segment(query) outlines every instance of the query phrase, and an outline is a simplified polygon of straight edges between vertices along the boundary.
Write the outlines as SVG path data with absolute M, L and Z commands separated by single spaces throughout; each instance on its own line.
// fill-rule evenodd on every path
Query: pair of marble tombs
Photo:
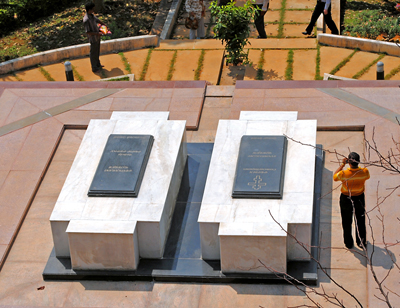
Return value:
M 140 258 L 162 258 L 164 248 L 187 156 L 185 129 L 185 121 L 168 121 L 168 112 L 140 113 L 114 112 L 110 120 L 92 120 L 85 135 L 50 219 L 56 256 L 70 258 L 73 270 L 136 270 Z M 286 233 L 272 220 L 271 214 L 287 230 L 307 245 L 311 243 L 311 233 L 315 156 L 315 149 L 288 140 L 283 199 L 232 199 L 231 195 L 240 141 L 242 135 L 285 135 L 303 143 L 316 145 L 316 120 L 297 120 L 297 112 L 241 112 L 240 120 L 220 120 L 217 132 L 199 216 L 202 256 L 206 260 L 220 260 L 222 272 L 266 273 L 271 270 L 286 271 L 287 260 L 307 260 L 310 256 L 293 241 L 286 237 Z M 88 198 L 87 193 L 109 134 L 149 134 L 154 136 L 154 142 L 138 198 Z M 262 260 L 269 268 L 262 267 L 258 260 Z

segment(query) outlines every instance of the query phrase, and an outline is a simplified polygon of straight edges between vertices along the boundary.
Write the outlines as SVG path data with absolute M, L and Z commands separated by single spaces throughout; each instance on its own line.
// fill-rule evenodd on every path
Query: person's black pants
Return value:
M 254 6 L 259 8 L 261 10 L 257 10 L 254 22 L 260 38 L 267 38 L 267 35 L 265 31 L 264 16 L 262 16 L 261 11 L 263 5 L 261 4 L 253 4 Z M 268 11 L 269 4 L 268 3 L 267 10 Z
M 355 214 L 356 238 L 357 245 L 360 245 L 361 241 L 365 246 L 366 242 L 366 235 L 365 212 L 365 198 L 364 193 L 358 196 L 352 196 L 350 197 L 343 194 L 340 195 L 340 206 L 341 212 L 344 243 L 347 248 L 351 248 L 354 244 L 352 234 L 352 227 L 353 213 Z
M 325 5 L 325 2 L 317 1 L 317 3 L 313 12 L 310 23 L 309 24 L 306 29 L 307 34 L 311 34 L 313 30 L 315 24 L 320 15 L 323 14 L 324 9 Z M 331 12 L 331 4 L 328 9 L 328 13 L 323 15 L 326 24 L 331 31 L 332 34 L 339 34 L 338 27 L 337 29 L 336 25 L 332 19 Z
M 100 49 L 100 38 L 98 41 L 91 43 L 90 44 L 90 61 L 91 63 L 92 71 L 96 71 L 101 68 L 100 59 L 99 61 Z

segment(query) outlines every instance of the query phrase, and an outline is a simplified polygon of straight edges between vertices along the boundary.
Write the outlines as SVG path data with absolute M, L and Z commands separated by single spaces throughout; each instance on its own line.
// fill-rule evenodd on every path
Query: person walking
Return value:
M 342 181 L 340 200 L 340 205 L 344 242 L 345 246 L 349 249 L 353 248 L 354 244 L 352 234 L 352 228 L 353 212 L 356 220 L 356 243 L 361 248 L 366 249 L 366 233 L 365 210 L 365 197 L 364 193 L 365 189 L 365 181 L 369 179 L 370 175 L 368 169 L 359 167 L 360 157 L 356 152 L 351 152 L 348 156 L 348 158 L 343 158 L 342 162 L 339 167 L 335 172 L 333 176 L 333 181 Z M 348 163 L 350 168 L 343 170 L 344 166 Z
M 267 35 L 265 31 L 264 17 L 269 7 L 269 0 L 256 0 L 253 6 L 259 9 L 258 11 L 257 9 L 256 16 L 254 22 L 255 25 L 258 33 L 259 34 L 258 38 L 263 38 L 263 39 L 267 38 Z
M 189 17 L 197 19 L 198 23 L 198 28 L 196 29 L 190 29 L 189 38 L 192 39 L 203 39 L 205 36 L 205 28 L 204 24 L 205 10 L 205 6 L 203 2 L 203 0 L 186 0 L 185 7 L 186 11 L 189 13 Z
M 104 66 L 100 63 L 99 57 L 100 53 L 100 38 L 103 34 L 99 31 L 98 24 L 105 25 L 105 24 L 93 15 L 95 6 L 94 2 L 90 2 L 85 5 L 86 13 L 83 19 L 86 34 L 88 37 L 90 45 L 90 59 L 92 71 L 95 73 L 99 72 Z
M 315 24 L 317 20 L 322 13 L 324 14 L 324 20 L 326 24 L 330 30 L 332 34 L 338 35 L 339 33 L 338 29 L 335 23 L 332 18 L 331 13 L 331 0 L 317 0 L 317 3 L 312 14 L 311 20 L 309 24 L 304 32 L 301 33 L 304 35 L 311 35 L 312 32 Z

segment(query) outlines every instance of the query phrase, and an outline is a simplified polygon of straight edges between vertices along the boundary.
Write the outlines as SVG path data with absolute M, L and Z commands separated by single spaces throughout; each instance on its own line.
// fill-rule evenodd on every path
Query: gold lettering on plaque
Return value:
M 251 185 L 254 190 L 258 190 L 262 188 L 262 187 L 267 185 L 266 183 L 262 183 L 262 179 L 258 174 L 253 180 L 255 181 L 253 182 L 249 182 L 248 184 L 250 187 Z

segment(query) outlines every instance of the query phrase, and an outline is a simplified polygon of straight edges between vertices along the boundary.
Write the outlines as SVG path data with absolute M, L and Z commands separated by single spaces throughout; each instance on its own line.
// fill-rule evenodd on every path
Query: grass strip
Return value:
M 293 80 L 293 59 L 294 53 L 292 49 L 290 49 L 288 53 L 287 62 L 287 66 L 285 72 L 285 80 Z
M 284 28 L 284 22 L 286 7 L 286 0 L 282 0 L 281 4 L 280 15 L 279 20 L 278 33 L 277 37 L 280 38 L 284 37 L 283 36 Z
M 199 56 L 197 68 L 196 68 L 194 76 L 194 80 L 200 80 L 200 77 L 203 67 L 205 52 L 204 48 L 201 52 L 200 56 Z
M 317 50 L 316 61 L 316 65 L 315 80 L 323 80 L 323 76 L 320 75 L 320 64 L 321 60 L 320 51 L 320 44 L 317 44 Z
M 154 48 L 150 48 L 148 52 L 147 56 L 142 69 L 142 72 L 141 72 L 139 80 L 144 82 L 145 76 L 146 75 L 150 60 L 153 49 Z
M 129 76 L 123 76 L 125 77 L 115 78 L 110 79 L 107 81 L 129 81 Z
M 359 50 L 357 47 L 352 53 L 338 64 L 329 74 L 333 75 L 337 72 L 349 62 L 350 60 Z
M 18 76 L 14 73 L 16 72 L 12 72 L 12 76 L 18 81 L 23 81 L 23 79 L 22 79 Z
M 76 67 L 72 65 L 71 65 L 73 73 L 74 79 L 74 80 L 81 81 L 85 81 L 83 77 L 83 76 L 80 75 L 76 69 Z
M 386 80 L 390 80 L 393 76 L 400 72 L 400 64 L 399 66 L 391 70 L 389 74 L 385 75 L 384 79 Z
M 130 63 L 128 61 L 123 52 L 119 52 L 121 53 L 117 53 L 119 54 L 124 65 L 125 70 L 128 74 L 132 74 Z
M 168 82 L 169 81 L 171 80 L 175 69 L 174 66 L 176 61 L 177 55 L 177 51 L 176 49 L 171 60 L 169 69 L 167 77 Z
M 369 64 L 361 70 L 351 77 L 354 79 L 358 79 L 363 75 L 375 64 L 385 56 L 385 54 L 380 54 L 378 58 L 374 60 Z
M 265 60 L 264 57 L 265 49 L 262 49 L 261 52 L 259 60 L 257 66 L 257 71 L 256 80 L 263 80 L 264 75 L 264 71 L 263 68 Z
M 38 66 L 39 70 L 46 79 L 48 81 L 55 81 L 47 70 L 45 70 L 42 66 Z

